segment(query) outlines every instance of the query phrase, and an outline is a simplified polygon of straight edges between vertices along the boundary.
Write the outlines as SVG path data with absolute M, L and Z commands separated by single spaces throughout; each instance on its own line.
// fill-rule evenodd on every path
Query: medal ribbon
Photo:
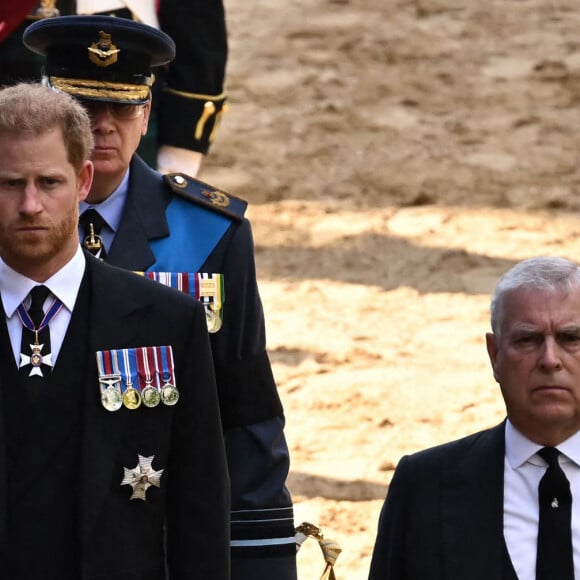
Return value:
M 197 295 L 195 292 L 194 275 L 190 273 L 177 273 L 171 275 L 175 277 L 175 282 L 177 287 L 180 291 L 189 295 L 197 299 Z
M 186 294 L 203 303 L 206 313 L 214 315 L 219 319 L 219 324 L 215 329 L 210 326 L 209 331 L 213 333 L 218 331 L 221 326 L 221 322 L 223 318 L 223 305 L 225 297 L 224 282 L 224 278 L 223 274 L 215 273 L 211 274 L 207 273 L 167 272 L 138 272 L 137 273 L 149 279 L 178 290 Z
M 204 305 L 206 307 L 211 303 L 211 299 L 213 295 L 213 288 L 208 293 L 208 287 L 212 286 L 206 282 L 209 280 L 209 275 L 206 273 L 201 273 L 196 275 L 199 292 L 199 299 Z
M 112 356 L 112 351 L 97 351 L 97 363 L 98 367 L 99 375 L 119 375 L 118 362 L 116 356 Z
M 116 350 L 111 350 L 110 353 L 112 361 L 112 366 L 117 369 L 120 376 L 122 376 L 122 374 L 120 368 L 119 359 L 120 351 Z M 124 382 L 122 379 L 120 382 L 120 386 L 121 392 L 124 392 Z
M 199 285 L 197 282 L 197 278 L 201 275 L 196 273 L 180 272 L 136 272 L 149 279 L 178 290 L 191 296 L 196 299 L 199 299 Z
M 221 312 L 223 304 L 224 294 L 224 278 L 222 274 L 212 274 L 202 273 L 196 275 L 198 278 L 200 300 L 205 304 L 213 304 L 214 306 L 213 310 L 217 312 Z
M 150 360 L 152 360 L 154 364 L 154 374 L 153 372 L 154 385 L 159 391 L 161 387 L 161 379 L 159 370 L 159 366 L 158 349 L 155 347 L 148 347 L 148 351 L 150 351 L 151 356 Z
M 152 347 L 141 347 L 137 349 L 137 371 L 138 379 L 140 379 L 140 385 L 141 391 L 147 386 L 152 386 L 152 379 L 151 372 L 149 366 L 149 360 L 151 357 L 149 350 Z
M 126 388 L 133 388 L 134 378 L 135 376 L 132 370 L 136 369 L 135 351 L 136 349 L 132 348 L 130 349 L 123 349 L 119 351 L 112 351 L 118 353 L 122 356 L 123 360 L 124 375 L 126 384 Z
M 36 336 L 50 323 L 63 307 L 63 303 L 57 298 L 55 298 L 52 303 L 38 327 L 36 327 L 29 314 L 22 304 L 18 305 L 17 312 L 21 322 L 28 330 L 35 332 Z
M 97 363 L 99 376 L 106 375 L 104 374 L 109 374 L 106 369 L 107 368 L 107 364 L 105 361 L 105 353 L 102 351 L 97 351 L 96 354 Z M 109 358 L 109 366 L 110 364 L 110 356 Z
M 174 386 L 176 386 L 174 374 L 174 363 L 172 350 L 172 346 L 161 346 L 155 347 L 158 351 L 160 355 L 162 366 L 162 380 L 166 383 L 170 383 Z
M 216 281 L 216 293 L 219 309 L 220 314 L 222 309 L 225 293 L 224 282 L 224 278 L 222 274 L 217 274 L 213 277 Z

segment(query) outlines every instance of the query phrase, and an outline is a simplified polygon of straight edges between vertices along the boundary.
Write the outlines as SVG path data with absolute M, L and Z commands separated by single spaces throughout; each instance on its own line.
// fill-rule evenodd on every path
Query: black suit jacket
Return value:
M 106 265 L 87 254 L 87 269 L 82 283 L 90 286 L 89 360 L 85 380 L 81 477 L 81 531 L 83 579 L 106 578 L 110 580 L 160 580 L 166 577 L 166 566 L 172 579 L 229 579 L 229 485 L 214 376 L 203 308 L 200 304 L 180 293 L 126 271 Z M 101 405 L 95 351 L 132 347 L 172 345 L 180 400 L 173 408 L 162 404 L 152 409 L 142 406 L 136 410 L 121 409 L 115 412 L 106 411 Z M 131 487 L 121 485 L 125 468 L 137 466 L 138 455 L 154 456 L 153 469 L 164 469 L 160 488 L 148 488 L 146 501 L 130 500 Z M 3 517 L 6 512 L 6 455 L 4 442 L 0 438 L 0 542 L 7 532 Z M 0 366 L 0 380 L 6 380 L 14 370 L 11 353 L 5 353 Z M 4 415 L 0 399 L 0 418 Z M 164 548 L 164 532 L 168 540 Z M 2 332 L 8 332 L 2 322 Z
M 505 559 L 505 546 L 503 534 L 503 478 L 505 447 L 503 423 L 496 427 L 444 445 L 403 457 L 397 467 L 379 521 L 379 528 L 371 565 L 369 580 L 486 580 L 502 578 L 502 569 Z

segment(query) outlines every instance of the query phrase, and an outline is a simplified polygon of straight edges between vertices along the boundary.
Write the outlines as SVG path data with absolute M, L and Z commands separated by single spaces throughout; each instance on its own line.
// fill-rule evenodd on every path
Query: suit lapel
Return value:
M 165 215 L 166 202 L 163 183 L 161 177 L 135 155 L 131 164 L 129 189 L 119 229 L 116 234 L 107 257 L 108 263 L 130 270 L 144 271 L 155 263 L 156 258 L 150 247 L 150 240 L 166 237 L 170 234 Z
M 461 579 L 465 577 L 465 571 L 470 570 L 470 580 L 485 580 L 502 577 L 502 565 L 504 558 L 503 523 L 503 477 L 505 445 L 504 440 L 504 423 L 477 438 L 465 460 L 449 472 L 442 484 L 443 543 L 446 560 L 444 563 L 445 577 L 451 579 Z
M 87 367 L 84 418 L 85 429 L 83 439 L 82 499 L 83 507 L 83 537 L 87 540 L 112 483 L 120 439 L 122 435 L 127 415 L 125 408 L 115 412 L 106 411 L 101 405 L 97 366 L 95 353 L 99 350 L 135 347 L 140 345 L 138 340 L 141 324 L 147 319 L 146 312 L 132 304 L 130 296 L 124 295 L 121 301 L 116 299 L 123 291 L 123 286 L 116 280 L 116 270 L 104 265 L 91 256 L 87 256 L 87 272 L 83 284 L 90 284 L 91 294 L 90 302 L 89 351 Z

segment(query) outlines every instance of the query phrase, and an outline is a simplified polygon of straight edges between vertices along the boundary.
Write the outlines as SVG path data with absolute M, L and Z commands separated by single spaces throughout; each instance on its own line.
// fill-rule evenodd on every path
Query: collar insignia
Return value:
M 215 190 L 210 190 L 202 189 L 201 191 L 202 195 L 208 199 L 213 205 L 220 207 L 227 207 L 230 205 L 230 201 L 228 197 L 225 193 Z

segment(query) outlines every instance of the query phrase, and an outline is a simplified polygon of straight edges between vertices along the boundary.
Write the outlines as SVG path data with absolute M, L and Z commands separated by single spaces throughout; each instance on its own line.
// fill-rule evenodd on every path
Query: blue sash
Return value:
M 185 271 L 194 272 L 199 271 L 202 265 L 219 242 L 232 222 L 231 218 L 192 203 L 175 195 L 166 210 L 166 216 L 170 231 L 169 237 L 153 241 L 150 246 L 156 257 L 156 262 L 146 271 L 157 271 L 176 272 Z

